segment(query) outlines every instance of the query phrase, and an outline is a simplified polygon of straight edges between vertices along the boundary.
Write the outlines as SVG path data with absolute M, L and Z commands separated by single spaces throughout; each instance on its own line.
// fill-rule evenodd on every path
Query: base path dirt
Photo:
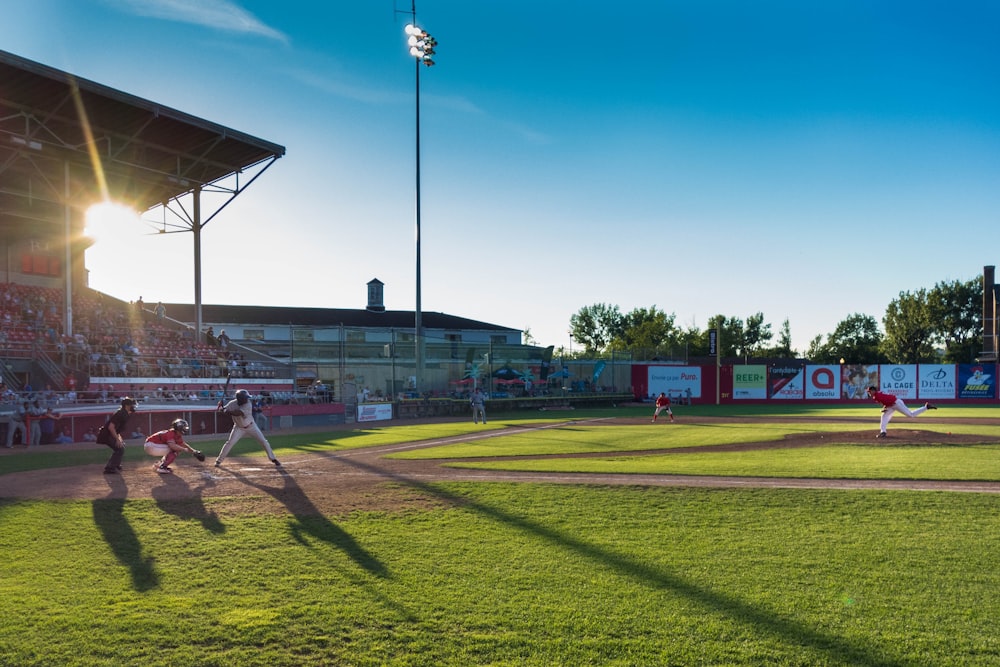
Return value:
M 972 482 L 933 480 L 818 479 L 667 475 L 522 472 L 449 468 L 445 464 L 459 459 L 409 460 L 386 458 L 392 453 L 446 444 L 450 441 L 470 442 L 470 434 L 459 437 L 334 452 L 282 452 L 282 467 L 276 467 L 261 456 L 229 457 L 222 467 L 214 467 L 211 457 L 201 465 L 189 457 L 178 458 L 172 475 L 160 475 L 152 470 L 152 457 L 148 465 L 128 462 L 120 475 L 103 475 L 101 465 L 43 469 L 0 476 L 0 497 L 22 499 L 152 499 L 168 508 L 185 506 L 184 513 L 190 515 L 193 503 L 204 511 L 201 500 L 213 497 L 212 513 L 289 512 L 296 515 L 311 514 L 342 515 L 358 510 L 402 511 L 411 508 L 449 504 L 453 500 L 431 485 L 446 481 L 753 488 L 864 489 L 937 490 L 1000 494 L 1000 482 Z M 981 437 L 905 428 L 891 429 L 889 438 L 876 440 L 874 430 L 834 432 L 805 432 L 779 441 L 700 448 L 696 451 L 728 451 L 798 447 L 820 447 L 832 444 L 869 444 L 874 447 L 947 445 L 958 446 L 984 443 Z M 587 420 L 587 423 L 619 428 L 650 422 L 646 419 Z M 688 423 L 762 423 L 773 420 L 765 418 L 741 420 L 699 418 Z M 473 434 L 471 438 L 490 438 L 525 428 L 516 426 Z M 627 456 L 691 452 L 691 449 L 661 449 L 644 452 L 627 452 Z M 492 460 L 557 457 L 498 457 Z M 80 449 L 94 445 L 49 446 Z M 4 455 L 18 455 L 18 451 L 5 450 Z M 933 419 L 923 419 L 923 425 L 931 426 Z M 674 428 L 679 425 L 664 423 L 663 428 Z M 562 455 L 558 458 L 594 455 Z

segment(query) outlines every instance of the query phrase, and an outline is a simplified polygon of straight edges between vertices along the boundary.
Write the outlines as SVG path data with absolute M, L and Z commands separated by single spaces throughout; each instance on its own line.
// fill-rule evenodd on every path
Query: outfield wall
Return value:
M 126 441 L 142 443 L 148 434 L 169 428 L 174 419 L 183 418 L 189 422 L 192 436 L 223 436 L 229 433 L 233 423 L 231 417 L 217 410 L 214 405 L 200 405 L 193 403 L 176 404 L 143 402 L 128 421 Z M 289 429 L 340 425 L 346 423 L 346 406 L 340 402 L 319 404 L 288 404 L 267 406 L 258 418 L 258 425 L 266 432 L 278 432 Z M 65 431 L 75 442 L 83 442 L 88 428 L 96 432 L 119 407 L 116 402 L 96 405 L 79 404 L 56 409 L 50 418 L 41 419 L 42 444 L 51 444 L 57 436 Z M 6 443 L 7 431 L 10 427 L 10 416 L 0 417 L 0 446 Z M 138 429 L 144 436 L 131 436 Z
M 778 401 L 840 403 L 856 401 L 870 401 L 864 393 L 868 386 L 878 386 L 884 392 L 896 395 L 908 401 L 930 401 L 997 402 L 997 364 L 809 364 L 797 365 L 784 363 L 775 365 L 754 364 L 714 366 L 637 364 L 632 366 L 632 384 L 635 397 L 641 400 L 650 398 L 664 392 L 673 399 L 701 403 L 774 402 Z

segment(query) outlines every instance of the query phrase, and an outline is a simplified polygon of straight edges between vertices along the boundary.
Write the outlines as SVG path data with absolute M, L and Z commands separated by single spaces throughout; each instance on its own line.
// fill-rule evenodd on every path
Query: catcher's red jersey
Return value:
M 172 429 L 169 429 L 156 432 L 148 437 L 146 441 L 158 444 L 167 445 L 174 444 L 183 445 L 185 444 L 181 435 Z

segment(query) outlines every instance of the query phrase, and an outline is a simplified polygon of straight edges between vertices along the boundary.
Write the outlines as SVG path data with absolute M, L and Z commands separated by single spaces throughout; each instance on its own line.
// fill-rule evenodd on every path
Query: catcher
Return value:
M 172 423 L 170 429 L 159 431 L 149 436 L 144 443 L 144 450 L 148 455 L 162 457 L 153 467 L 156 472 L 162 474 L 169 474 L 173 472 L 170 466 L 180 452 L 189 452 L 197 459 L 203 462 L 206 456 L 200 451 L 192 448 L 183 440 L 183 436 L 191 431 L 188 422 L 183 419 L 175 419 Z

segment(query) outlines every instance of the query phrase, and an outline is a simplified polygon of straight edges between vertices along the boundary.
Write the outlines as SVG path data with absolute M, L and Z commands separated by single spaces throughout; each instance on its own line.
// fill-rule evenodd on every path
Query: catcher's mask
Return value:
M 186 420 L 182 419 L 176 419 L 171 423 L 171 428 L 176 432 L 183 434 L 187 434 L 190 432 L 190 428 L 189 424 Z

